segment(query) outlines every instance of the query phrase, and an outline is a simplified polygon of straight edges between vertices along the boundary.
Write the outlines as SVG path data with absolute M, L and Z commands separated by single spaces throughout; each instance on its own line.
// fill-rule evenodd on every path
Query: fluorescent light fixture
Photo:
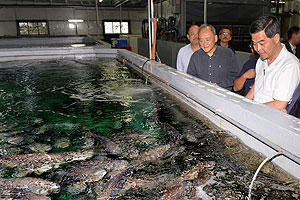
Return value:
M 87 45 L 84 44 L 71 44 L 72 47 L 83 47 Z
M 99 0 L 99 3 L 103 2 L 103 0 Z
M 79 19 L 69 19 L 68 22 L 73 23 L 80 23 L 84 21 L 85 20 Z

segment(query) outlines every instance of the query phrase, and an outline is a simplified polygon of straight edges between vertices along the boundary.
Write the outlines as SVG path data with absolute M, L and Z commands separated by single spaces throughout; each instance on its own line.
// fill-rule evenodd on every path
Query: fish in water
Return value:
M 90 161 L 85 161 L 77 163 L 74 167 L 77 168 L 84 168 L 103 169 L 109 172 L 112 171 L 120 170 L 124 170 L 124 169 L 128 168 L 128 162 L 124 160 L 88 160 Z
M 187 199 L 196 198 L 195 195 L 196 191 L 195 186 L 198 186 L 202 184 L 209 179 L 210 175 L 209 170 L 207 170 L 211 168 L 215 165 L 209 162 L 205 162 L 199 164 L 191 169 L 185 172 L 183 175 L 179 176 L 172 181 L 167 185 L 165 190 L 164 193 L 160 199 L 160 200 Z
M 36 194 L 26 190 L 22 189 L 14 189 L 4 188 L 0 188 L 0 200 L 51 200 L 51 198 L 44 195 L 42 195 Z
M 170 149 L 171 145 L 170 144 L 164 145 L 163 145 L 155 147 L 145 152 L 138 156 L 138 158 L 131 163 L 136 166 L 137 165 L 149 162 L 152 162 L 162 157 L 166 151 L 167 152 Z
M 94 134 L 93 137 L 94 135 L 96 145 L 103 148 L 103 150 L 107 152 L 107 153 L 116 154 L 121 154 L 121 151 L 122 153 L 120 146 L 115 143 L 111 140 L 103 136 Z
M 164 123 L 163 122 L 163 127 L 165 131 L 165 137 L 168 141 L 175 142 L 183 142 L 183 137 L 184 139 L 183 135 L 172 126 L 168 124 Z
M 39 175 L 50 170 L 54 168 L 58 168 L 61 164 L 84 160 L 91 158 L 93 156 L 93 152 L 92 150 L 88 150 L 86 151 L 68 152 L 55 154 L 55 153 L 46 154 L 44 153 L 30 154 L 16 155 L 4 156 L 0 158 L 0 165 L 4 167 L 11 168 L 15 168 L 20 172 L 17 176 L 26 176 L 27 174 L 34 173 L 38 175 Z
M 114 176 L 107 182 L 102 190 L 99 194 L 96 199 L 99 200 L 104 200 L 113 199 L 117 196 L 119 191 L 123 186 L 123 185 L 126 181 L 128 177 L 132 174 L 133 170 L 134 169 L 129 168 L 118 174 Z
M 57 193 L 59 191 L 60 187 L 59 185 L 53 182 L 39 178 L 30 177 L 26 177 L 24 178 L 16 178 L 4 179 L 0 179 L 0 186 L 1 188 L 10 189 L 25 189 L 36 194 L 44 195 L 48 195 L 53 193 Z
M 168 190 L 161 196 L 160 200 L 184 200 L 189 198 L 187 198 L 188 192 L 189 192 L 191 187 L 191 183 L 187 182 L 182 182 L 182 183 L 173 187 Z

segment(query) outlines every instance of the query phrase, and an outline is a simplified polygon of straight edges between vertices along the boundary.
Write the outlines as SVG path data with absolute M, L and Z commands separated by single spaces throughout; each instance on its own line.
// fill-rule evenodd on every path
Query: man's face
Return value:
M 231 31 L 228 29 L 223 29 L 219 35 L 220 40 L 225 43 L 227 43 L 232 39 L 231 36 Z
M 197 26 L 192 26 L 189 30 L 189 32 L 187 36 L 191 44 L 196 45 L 198 45 L 199 42 L 198 37 L 198 31 L 199 27 Z
M 296 45 L 300 43 L 300 31 L 297 31 L 299 32 L 295 35 L 296 41 L 295 45 L 296 43 Z
M 273 58 L 274 54 L 275 55 L 278 43 L 278 41 L 276 40 L 280 39 L 279 35 L 277 34 L 272 38 L 268 38 L 265 33 L 264 31 L 261 31 L 253 34 L 251 34 L 252 40 L 252 44 L 255 51 L 259 54 L 261 59 L 263 60 Z
M 216 47 L 215 43 L 217 42 L 217 35 L 214 35 L 210 28 L 208 27 L 206 27 L 202 29 L 201 30 L 199 33 L 199 40 L 200 48 L 204 50 L 203 51 L 210 55 L 211 54 L 215 51 L 215 47 Z

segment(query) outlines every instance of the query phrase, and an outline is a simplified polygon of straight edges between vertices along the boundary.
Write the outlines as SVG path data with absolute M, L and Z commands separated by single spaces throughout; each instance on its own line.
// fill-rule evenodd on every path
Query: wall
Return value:
M 44 20 L 48 21 L 49 27 L 49 32 L 51 36 L 72 36 L 76 35 L 76 29 L 69 27 L 68 19 L 82 19 L 85 21 L 82 23 L 77 23 L 77 35 L 97 35 L 96 10 L 92 7 L 87 8 L 85 7 L 70 7 L 72 6 L 64 7 L 23 7 L 4 7 L 0 8 L 0 37 L 13 37 L 17 36 L 17 27 L 16 20 Z M 103 8 L 99 7 L 99 28 L 100 38 L 103 38 L 103 33 L 102 20 L 120 20 L 121 17 L 123 21 L 124 20 L 130 20 L 131 30 L 131 34 L 136 34 L 140 35 L 141 33 L 142 20 L 147 18 L 147 9 L 137 9 L 133 8 L 129 9 L 122 8 L 121 13 L 119 8 Z

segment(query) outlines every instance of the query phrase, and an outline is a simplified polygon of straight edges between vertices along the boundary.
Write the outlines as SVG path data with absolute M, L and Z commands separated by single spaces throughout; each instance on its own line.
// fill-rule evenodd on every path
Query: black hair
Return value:
M 199 29 L 199 26 L 197 25 L 191 25 L 188 29 L 187 34 L 189 34 L 191 28 L 194 27 L 198 27 Z
M 290 28 L 287 33 L 288 35 L 288 39 L 292 39 L 291 38 L 293 34 L 298 34 L 298 33 L 300 30 L 300 28 L 298 26 L 294 26 Z
M 259 32 L 264 31 L 267 37 L 269 38 L 273 38 L 276 34 L 280 34 L 280 26 L 279 21 L 276 16 L 270 15 L 264 15 L 253 21 L 249 29 L 250 34 L 258 33 Z

